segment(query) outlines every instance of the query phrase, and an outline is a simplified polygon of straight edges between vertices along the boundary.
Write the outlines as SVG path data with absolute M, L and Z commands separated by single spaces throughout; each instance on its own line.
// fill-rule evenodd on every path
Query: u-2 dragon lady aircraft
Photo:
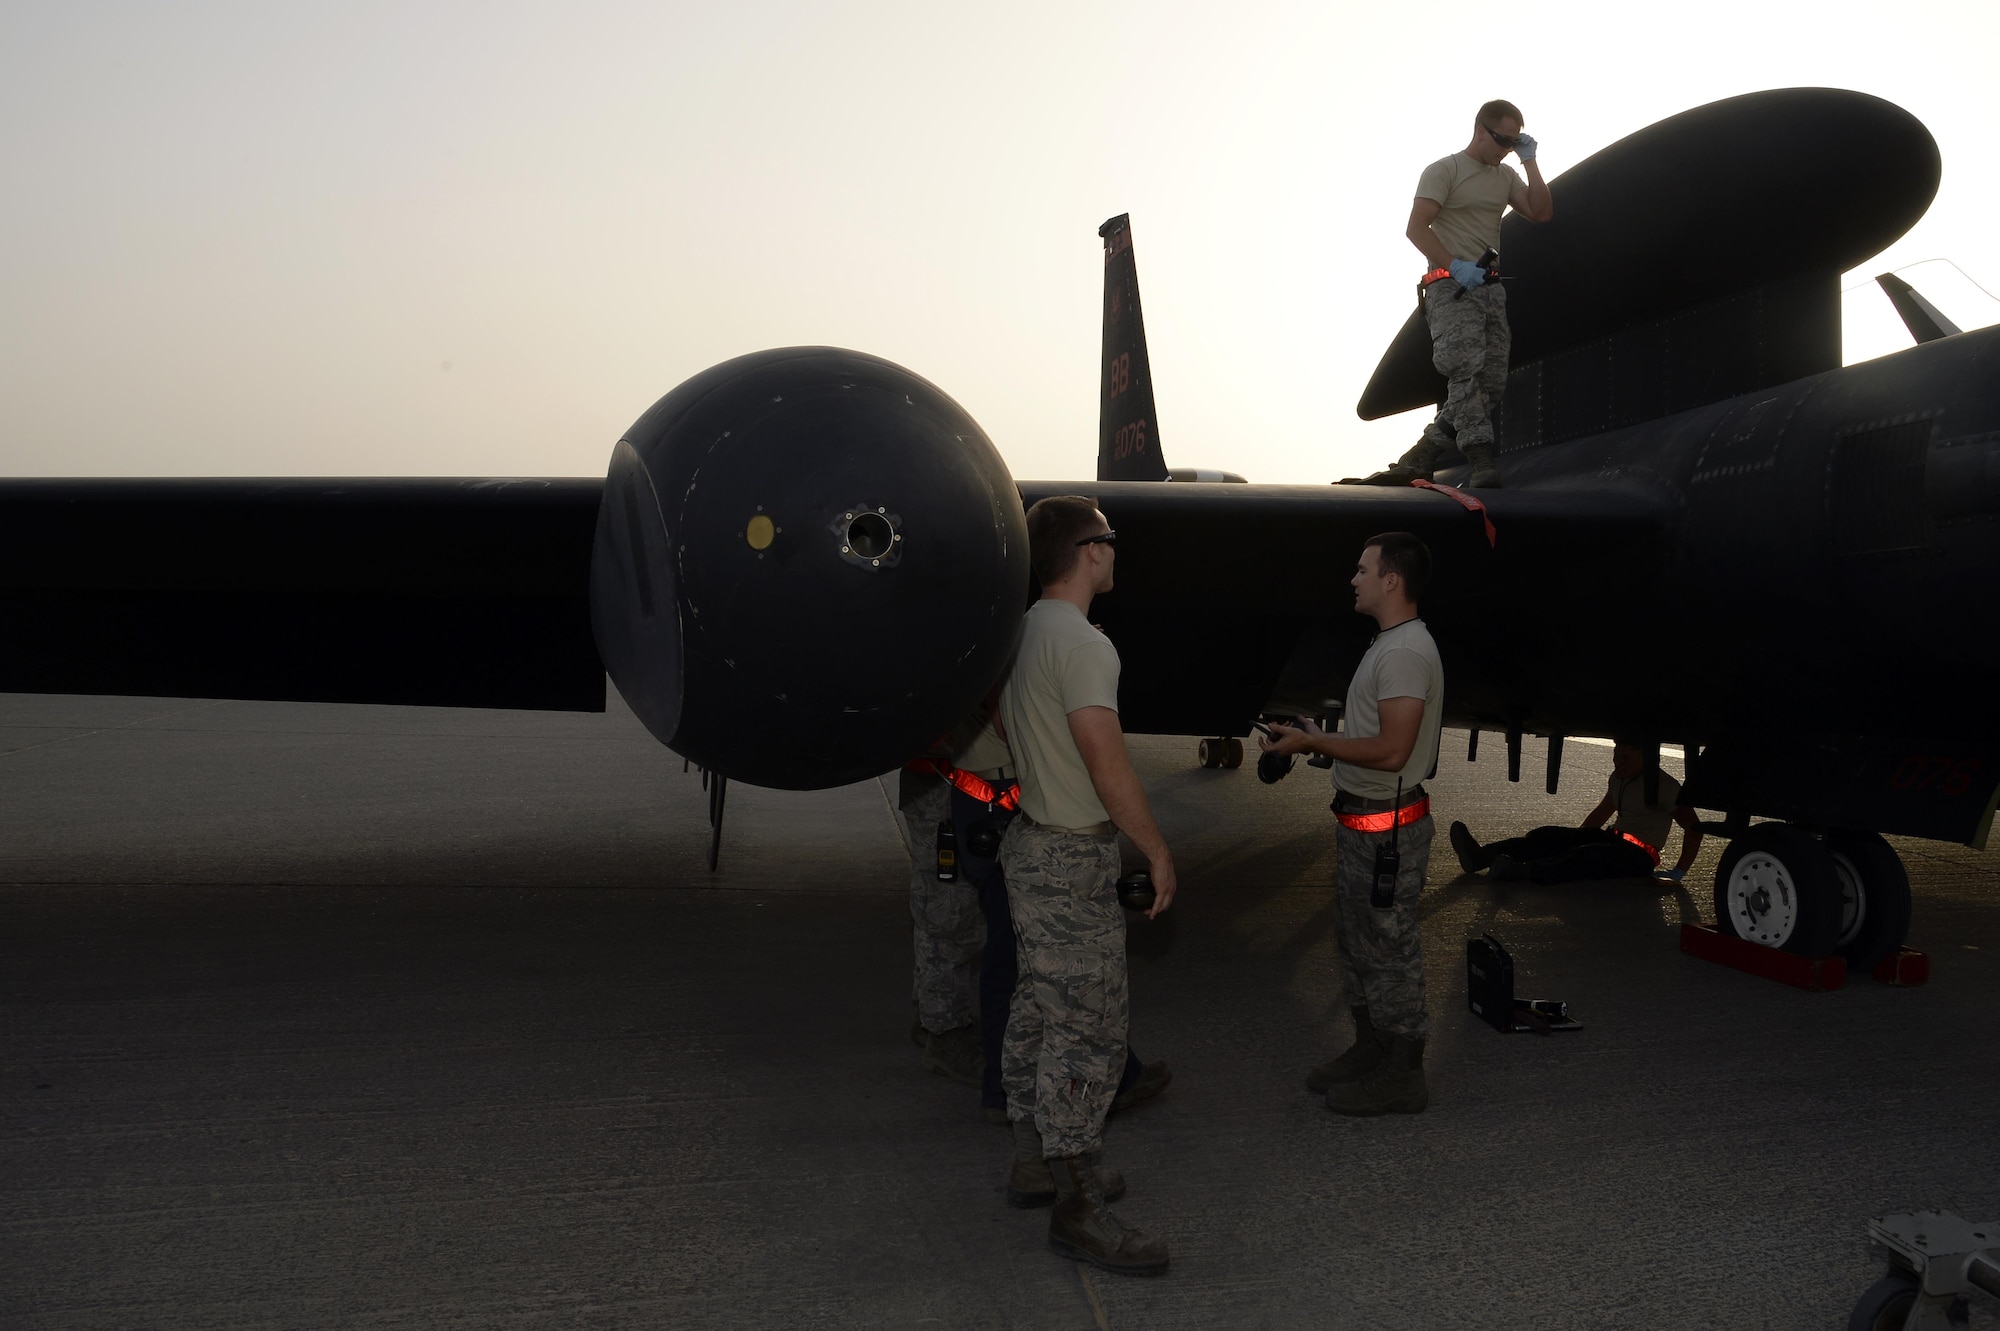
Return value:
M 1563 736 L 1622 736 L 1686 747 L 1686 799 L 1733 839 L 1717 877 L 1718 918 L 1741 935 L 1815 956 L 1837 948 L 1864 967 L 1901 943 L 1909 921 L 1908 881 L 1883 832 L 1985 845 L 2000 790 L 2000 640 L 1987 616 L 2000 591 L 2000 328 L 1958 333 L 1913 320 L 1921 345 L 1853 368 L 1840 365 L 1839 280 L 1922 216 L 1940 180 L 1935 141 L 1902 109 L 1857 92 L 1796 88 L 1731 98 L 1672 117 L 1608 147 L 1555 179 L 1556 220 L 1502 225 L 1514 352 L 1499 434 L 1506 490 L 1480 492 L 1482 514 L 1435 490 L 1172 481 L 1159 452 L 1128 225 L 1107 223 L 1104 406 L 1096 480 L 1016 483 L 979 426 L 940 389 L 885 360 L 823 347 L 758 352 L 703 371 L 662 398 L 617 441 L 605 480 L 16 480 L 0 484 L 0 690 L 601 710 L 606 674 L 660 741 L 719 775 L 780 788 L 824 788 L 894 769 L 977 705 L 1005 666 L 1030 591 L 1023 507 L 1053 492 L 1092 494 L 1119 533 L 1126 576 L 1097 609 L 1126 661 L 1120 709 L 1130 731 L 1240 737 L 1259 714 L 1339 697 L 1367 639 L 1346 585 L 1360 542 L 1383 529 L 1417 532 L 1435 552 L 1435 587 L 1424 608 L 1447 665 L 1449 723 L 1503 735 L 1515 776 L 1523 734 L 1549 735 L 1553 784 Z M 1365 418 L 1421 407 L 1442 396 L 1421 319 L 1411 315 L 1359 403 Z M 780 754 L 760 744 L 774 725 L 794 738 Z

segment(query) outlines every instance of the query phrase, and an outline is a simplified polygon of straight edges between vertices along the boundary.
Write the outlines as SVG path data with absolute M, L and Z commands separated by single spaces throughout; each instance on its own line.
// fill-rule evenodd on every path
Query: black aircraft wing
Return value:
M 0 690 L 601 711 L 605 678 L 590 620 L 592 545 L 604 483 L 596 480 L 5 480 L 0 494 Z M 1126 578 L 1097 608 L 1124 653 L 1126 724 L 1148 734 L 1236 734 L 1274 701 L 1311 705 L 1339 693 L 1368 639 L 1346 586 L 1363 539 L 1382 530 L 1414 530 L 1435 549 L 1439 572 L 1432 616 L 1449 658 L 1483 666 L 1454 673 L 1454 714 L 1467 723 L 1524 705 L 1511 663 L 1542 657 L 1519 640 L 1544 630 L 1531 613 L 1496 622 L 1492 607 L 1522 604 L 1517 588 L 1572 550 L 1593 552 L 1575 592 L 1596 601 L 1600 620 L 1635 592 L 1627 568 L 1655 566 L 1663 535 L 1660 506 L 1616 489 L 1486 495 L 1484 515 L 1434 491 L 1227 484 L 1021 483 L 1023 506 L 1051 493 L 1089 492 L 1120 530 Z M 1564 678 L 1537 675 L 1535 689 L 1570 712 L 1597 673 L 1582 659 Z
M 124 694 L 594 711 L 604 709 L 604 676 L 592 638 L 588 597 L 591 550 L 602 480 L 192 480 L 0 480 L 0 691 Z

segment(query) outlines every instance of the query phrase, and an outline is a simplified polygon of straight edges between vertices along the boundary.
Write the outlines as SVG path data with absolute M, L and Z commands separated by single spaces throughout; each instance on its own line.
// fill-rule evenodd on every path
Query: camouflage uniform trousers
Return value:
M 1428 815 L 1399 829 L 1400 865 L 1392 909 L 1378 909 L 1371 905 L 1376 848 L 1392 833 L 1364 833 L 1338 825 L 1335 912 L 1342 975 L 1349 1006 L 1366 1006 L 1378 1032 L 1423 1039 L 1429 1031 L 1418 909 L 1435 829 L 1434 820 Z
M 1435 465 L 1440 455 L 1497 439 L 1492 416 L 1503 403 L 1507 380 L 1511 338 L 1506 312 L 1506 292 L 1500 284 L 1490 283 L 1468 290 L 1447 279 L 1432 283 L 1424 293 L 1423 306 L 1432 340 L 1433 366 L 1449 380 L 1448 395 L 1435 420 L 1426 426 L 1422 439 L 1405 455 L 1404 462 L 1426 471 Z
M 904 772 L 899 789 L 898 812 L 911 857 L 910 904 L 913 926 L 914 958 L 913 995 L 920 1024 L 933 1035 L 967 1026 L 976 1020 L 976 965 L 984 942 L 984 926 L 976 887 L 962 871 L 957 882 L 937 881 L 935 851 L 938 823 L 950 816 L 950 786 L 934 775 Z
M 1033 1119 L 1049 1159 L 1098 1151 L 1105 1119 L 1125 1067 L 1129 1009 L 1124 920 L 1115 890 L 1121 860 L 1116 835 L 1094 836 L 1057 831 L 1017 817 L 1007 829 L 1000 848 L 1011 916 L 1018 938 L 1020 976 L 1011 1004 L 1001 1060 L 1010 1120 Z

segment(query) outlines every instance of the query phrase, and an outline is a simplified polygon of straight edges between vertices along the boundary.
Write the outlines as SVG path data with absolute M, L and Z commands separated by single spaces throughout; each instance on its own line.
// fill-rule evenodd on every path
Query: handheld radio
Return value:
M 953 821 L 947 817 L 937 824 L 936 841 L 935 879 L 940 882 L 957 882 L 957 841 Z
M 1399 776 L 1395 805 L 1391 815 L 1391 839 L 1378 845 L 1375 852 L 1373 884 L 1369 902 L 1373 908 L 1386 910 L 1393 907 L 1397 881 L 1400 871 L 1400 850 L 1401 796 L 1402 782 Z

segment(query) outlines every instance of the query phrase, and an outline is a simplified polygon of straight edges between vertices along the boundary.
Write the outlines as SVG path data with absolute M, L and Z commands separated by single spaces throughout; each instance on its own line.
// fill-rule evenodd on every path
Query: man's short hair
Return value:
M 1047 496 L 1028 509 L 1027 519 L 1031 564 L 1036 579 L 1044 588 L 1059 582 L 1073 572 L 1080 557 L 1079 540 L 1093 534 L 1100 518 L 1094 500 L 1081 496 Z
M 1394 573 L 1400 578 L 1404 595 L 1413 605 L 1420 603 L 1430 580 L 1432 561 L 1427 545 L 1418 537 L 1408 532 L 1389 532 L 1370 537 L 1363 548 L 1378 548 L 1379 567 L 1383 573 Z
M 1496 99 L 1483 104 L 1478 111 L 1476 118 L 1480 124 L 1490 127 L 1501 120 L 1511 118 L 1519 125 L 1525 125 L 1525 120 L 1519 109 L 1512 103 L 1503 99 Z

